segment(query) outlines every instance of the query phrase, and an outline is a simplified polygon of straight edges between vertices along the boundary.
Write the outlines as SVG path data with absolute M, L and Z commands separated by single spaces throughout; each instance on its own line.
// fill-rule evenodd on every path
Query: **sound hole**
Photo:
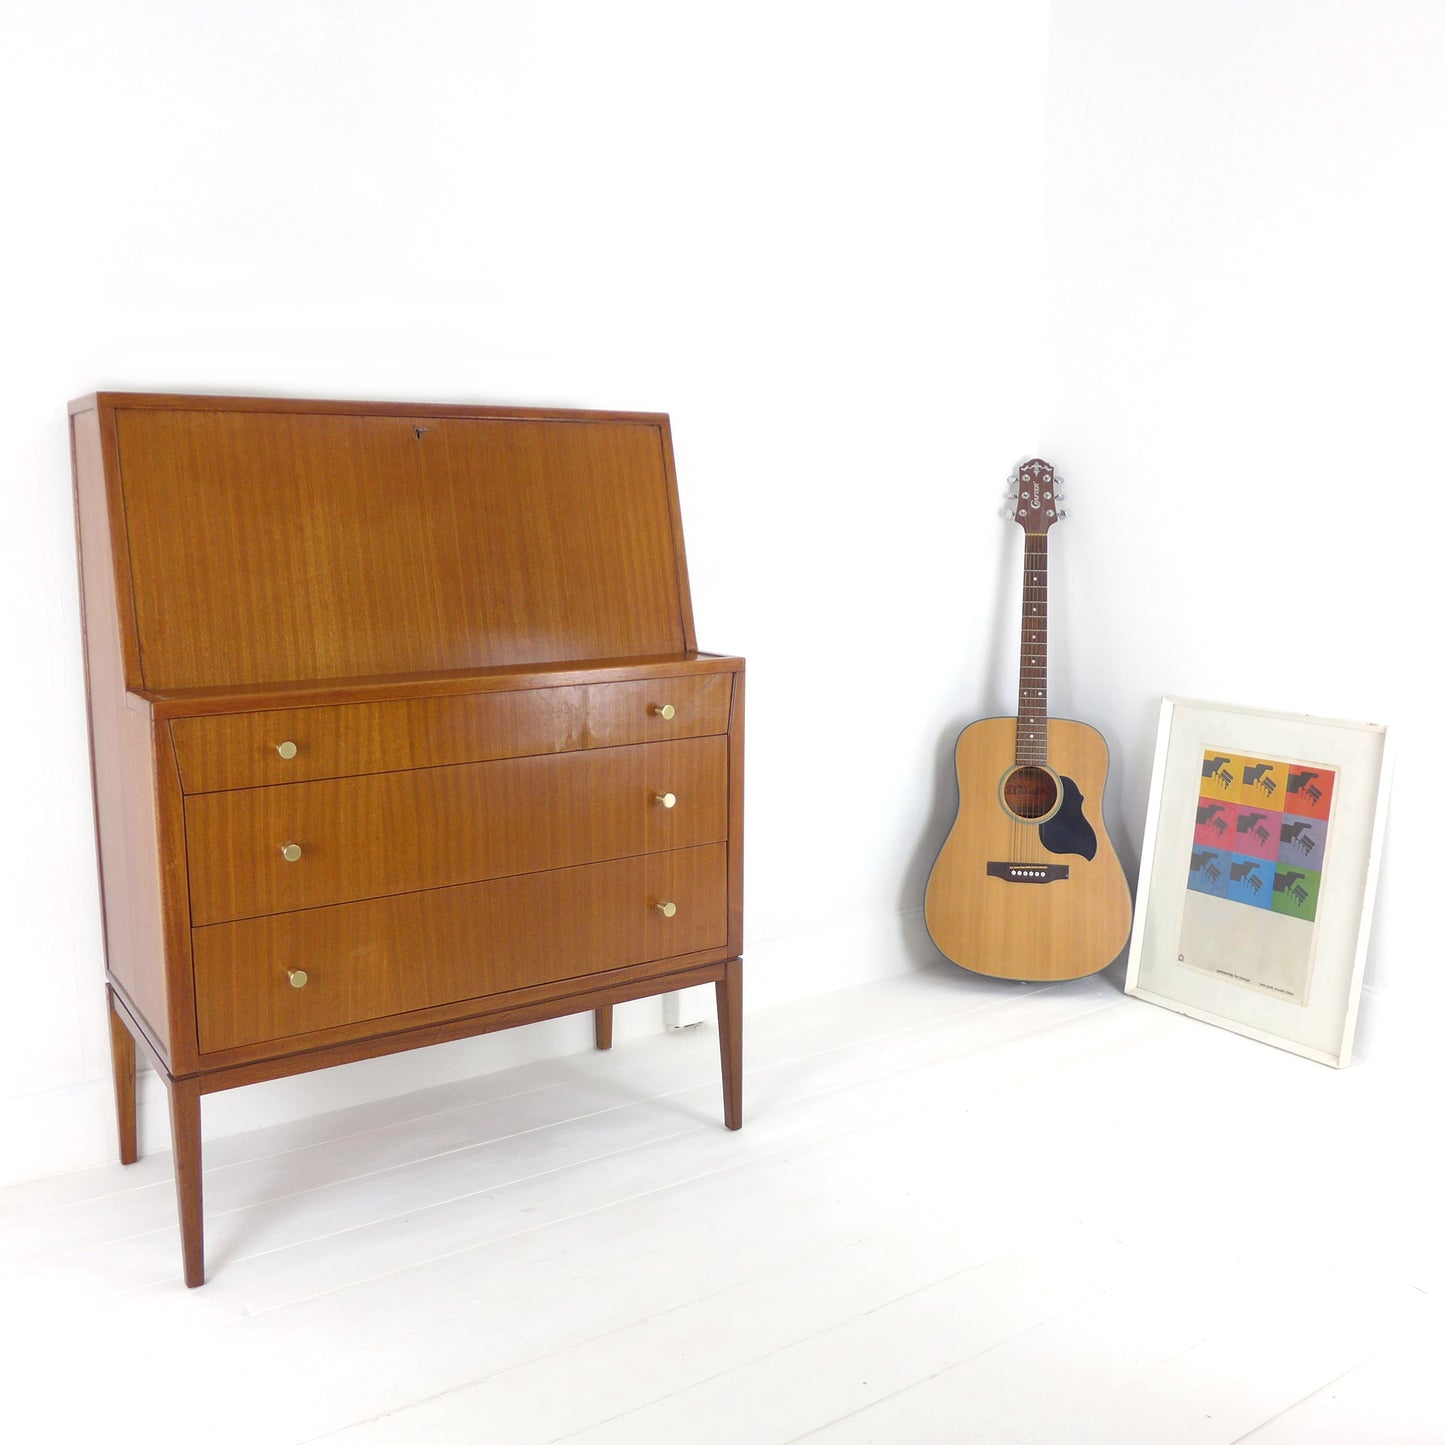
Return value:
M 1053 775 L 1042 767 L 1027 765 L 1018 768 L 1006 778 L 1002 791 L 1004 803 L 1016 816 L 1028 820 L 1037 820 L 1045 817 L 1054 809 L 1058 799 L 1058 785 Z

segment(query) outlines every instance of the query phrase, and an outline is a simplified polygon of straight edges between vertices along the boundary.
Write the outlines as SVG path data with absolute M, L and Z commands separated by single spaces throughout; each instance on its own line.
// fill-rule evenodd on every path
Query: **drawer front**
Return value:
M 706 738 L 191 796 L 185 803 L 192 920 L 195 926 L 722 841 L 727 835 L 727 739 Z
M 727 932 L 727 863 L 725 846 L 715 845 L 194 929 L 193 947 L 200 1046 L 207 1053 L 401 1014 L 638 963 L 725 947 Z M 305 972 L 304 986 L 293 986 L 291 970 Z M 664 902 L 675 905 L 670 917 L 658 908 Z
M 171 732 L 184 792 L 194 793 L 721 734 L 729 728 L 732 674 L 718 673 L 635 682 L 622 682 L 186 718 L 172 721 Z

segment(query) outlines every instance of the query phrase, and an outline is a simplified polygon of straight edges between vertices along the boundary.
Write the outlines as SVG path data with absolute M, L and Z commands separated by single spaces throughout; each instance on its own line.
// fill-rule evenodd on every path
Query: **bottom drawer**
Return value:
M 196 928 L 192 935 L 200 1048 L 207 1053 L 394 1015 L 638 963 L 723 947 L 727 936 L 726 846 L 718 844 Z M 305 986 L 293 987 L 290 971 L 305 972 Z M 658 909 L 659 902 L 676 905 L 670 918 Z

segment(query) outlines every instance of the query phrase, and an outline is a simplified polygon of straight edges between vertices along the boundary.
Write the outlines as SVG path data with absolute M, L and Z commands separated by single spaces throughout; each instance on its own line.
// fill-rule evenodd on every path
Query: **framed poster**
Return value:
M 1389 760 L 1385 727 L 1165 697 L 1162 703 L 1125 992 L 1337 1067 L 1349 1062 L 1365 960 L 1384 819 Z

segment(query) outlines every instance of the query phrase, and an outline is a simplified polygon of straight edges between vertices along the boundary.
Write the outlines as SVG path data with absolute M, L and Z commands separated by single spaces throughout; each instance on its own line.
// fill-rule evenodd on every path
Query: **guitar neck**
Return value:
M 1016 758 L 1017 764 L 1047 764 L 1047 737 L 1048 573 L 1047 532 L 1025 532 L 1025 548 L 1021 626 Z

